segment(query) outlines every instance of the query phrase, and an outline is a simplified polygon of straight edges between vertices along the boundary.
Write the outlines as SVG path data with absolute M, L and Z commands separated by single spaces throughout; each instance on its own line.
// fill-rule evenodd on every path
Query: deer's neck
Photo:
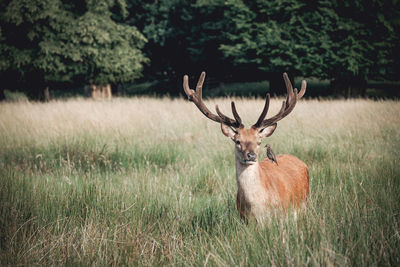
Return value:
M 236 157 L 236 177 L 238 189 L 238 195 L 240 203 L 246 207 L 246 212 L 252 214 L 257 220 L 262 219 L 265 214 L 266 209 L 266 205 L 268 198 L 267 192 L 260 178 L 260 168 L 258 162 L 250 165 L 244 165 Z
M 253 194 L 253 193 L 257 193 L 261 189 L 265 190 L 262 185 L 260 177 L 259 163 L 257 162 L 253 164 L 249 165 L 242 164 L 237 158 L 236 163 L 236 178 L 239 191 L 243 193 L 246 198 L 251 198 Z
M 239 185 L 240 183 L 240 185 L 244 183 L 255 182 L 260 181 L 260 177 L 259 164 L 258 162 L 254 162 L 256 163 L 249 165 L 243 164 L 239 161 L 241 160 L 236 159 L 236 176 L 238 184 Z

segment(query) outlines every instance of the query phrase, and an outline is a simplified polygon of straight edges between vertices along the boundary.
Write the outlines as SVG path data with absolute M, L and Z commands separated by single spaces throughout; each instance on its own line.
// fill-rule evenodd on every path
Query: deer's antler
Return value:
M 219 110 L 218 105 L 216 105 L 216 111 L 218 115 L 214 114 L 207 108 L 202 99 L 202 88 L 204 81 L 206 73 L 202 72 L 199 79 L 195 90 L 190 89 L 187 75 L 184 76 L 183 83 L 184 90 L 189 100 L 193 102 L 204 115 L 208 118 L 216 122 L 223 123 L 229 126 L 236 128 L 241 128 L 245 126 L 242 123 L 241 119 L 237 112 L 234 102 L 231 103 L 232 111 L 235 120 L 230 118 L 225 115 Z
M 255 128 L 264 128 L 273 124 L 277 122 L 287 116 L 294 108 L 296 104 L 298 99 L 299 99 L 305 94 L 306 86 L 306 82 L 307 81 L 303 80 L 300 92 L 298 94 L 296 87 L 294 90 L 290 81 L 286 72 L 283 75 L 287 90 L 287 97 L 285 101 L 283 101 L 282 106 L 279 112 L 274 116 L 268 119 L 264 119 L 267 114 L 269 106 L 270 96 L 271 95 L 267 94 L 264 108 L 259 118 L 256 123 L 251 127 Z

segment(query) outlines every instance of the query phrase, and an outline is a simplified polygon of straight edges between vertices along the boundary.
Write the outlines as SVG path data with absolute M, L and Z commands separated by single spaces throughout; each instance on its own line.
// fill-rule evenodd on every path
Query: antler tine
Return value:
M 306 86 L 307 84 L 305 80 L 302 80 L 302 84 L 301 89 L 297 96 L 297 100 L 301 98 L 305 93 L 306 90 Z
M 217 122 L 222 122 L 222 119 L 216 115 L 209 111 L 209 110 L 204 104 L 202 100 L 202 87 L 205 77 L 205 72 L 202 72 L 198 82 L 197 85 L 197 90 L 195 91 L 189 88 L 188 75 L 184 75 L 183 85 L 184 89 L 185 92 L 188 97 L 189 100 L 193 102 L 204 115 L 210 119 Z
M 288 76 L 286 72 L 282 74 L 284 75 L 283 76 L 287 90 L 288 96 L 287 94 L 288 100 L 287 102 L 291 102 L 290 101 L 293 96 L 293 87 Z
M 239 128 L 243 127 L 243 123 L 242 125 L 241 121 L 239 116 L 239 121 L 238 121 L 235 116 L 236 121 L 223 114 L 219 109 L 218 105 L 216 105 L 216 111 L 218 115 L 224 122 L 226 124 L 235 128 Z
M 189 84 L 188 77 L 186 74 L 184 77 L 183 84 L 184 90 L 189 100 L 193 102 L 204 115 L 208 118 L 216 122 L 223 123 L 229 126 L 233 127 L 238 128 L 242 126 L 240 118 L 237 113 L 235 108 L 236 116 L 234 112 L 234 114 L 236 121 L 226 116 L 219 111 L 218 106 L 216 108 L 218 115 L 213 114 L 205 105 L 202 99 L 202 88 L 205 78 L 205 72 L 202 72 L 199 79 L 196 87 L 196 91 L 190 89 Z M 237 119 L 238 116 L 239 122 Z
M 255 128 L 259 128 L 261 125 L 264 119 L 267 114 L 269 107 L 270 98 L 270 94 L 269 93 L 266 95 L 266 99 L 264 107 L 262 112 L 257 121 L 252 127 Z
M 191 89 L 190 88 L 188 82 L 188 75 L 184 75 L 183 84 L 184 90 L 190 101 L 193 101 L 193 96 L 195 93 L 195 91 Z
M 282 106 L 279 112 L 274 116 L 259 123 L 259 121 L 253 126 L 258 128 L 262 127 L 265 127 L 275 123 L 287 116 L 294 108 L 296 104 L 298 99 L 299 99 L 304 95 L 306 88 L 306 83 L 303 79 L 301 90 L 299 94 L 297 93 L 297 89 L 293 89 L 292 85 L 286 73 L 284 73 L 283 76 L 286 85 L 287 91 L 287 97 L 285 101 L 283 101 Z
M 232 100 L 231 104 L 232 112 L 234 117 L 236 121 L 239 125 L 239 128 L 244 127 L 244 124 L 243 126 L 242 121 L 236 109 L 235 104 Z
M 199 99 L 202 100 L 202 88 L 205 78 L 205 73 L 204 70 L 201 74 L 196 87 L 196 93 Z

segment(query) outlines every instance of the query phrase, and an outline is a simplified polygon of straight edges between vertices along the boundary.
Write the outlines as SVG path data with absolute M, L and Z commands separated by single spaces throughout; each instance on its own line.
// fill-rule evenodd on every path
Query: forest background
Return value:
M 98 85 L 110 84 L 114 94 L 129 95 L 136 94 L 165 95 L 178 95 L 182 93 L 182 76 L 189 73 L 193 83 L 203 69 L 208 73 L 205 95 L 211 96 L 232 95 L 264 95 L 271 87 L 271 92 L 278 95 L 285 92 L 282 76 L 282 72 L 288 72 L 291 79 L 307 77 L 311 84 L 308 96 L 399 96 L 400 44 L 400 10 L 398 1 L 351 1 L 345 0 L 308 2 L 296 0 L 251 1 L 239 0 L 209 1 L 157 0 L 147 1 L 127 0 L 73 1 L 51 0 L 9 0 L 0 2 L 0 98 L 4 99 L 5 92 L 23 92 L 33 99 L 43 99 L 44 88 L 50 88 L 51 96 L 82 94 L 84 86 L 92 83 Z

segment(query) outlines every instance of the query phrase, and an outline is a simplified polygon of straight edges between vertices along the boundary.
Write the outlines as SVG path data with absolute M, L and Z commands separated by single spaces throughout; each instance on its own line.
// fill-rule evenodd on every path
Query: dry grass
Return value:
M 191 103 L 177 99 L 132 98 L 107 101 L 91 101 L 79 99 L 46 103 L 0 103 L 0 110 L 0 249 L 0 264 L 5 265 L 35 264 L 56 265 L 64 264 L 101 265 L 255 265 L 399 265 L 400 155 L 400 103 L 395 101 L 350 100 L 334 101 L 301 100 L 291 115 L 280 122 L 273 136 L 266 141 L 273 147 L 275 152 L 294 154 L 307 163 L 311 173 L 311 199 L 306 210 L 297 221 L 275 217 L 262 229 L 242 224 L 235 209 L 235 192 L 233 144 L 220 133 L 219 125 L 206 119 Z M 235 99 L 240 114 L 247 125 L 255 122 L 264 105 L 262 99 Z M 230 114 L 230 99 L 207 100 L 209 108 L 217 103 L 226 114 Z M 280 101 L 271 102 L 270 115 L 279 110 Z

